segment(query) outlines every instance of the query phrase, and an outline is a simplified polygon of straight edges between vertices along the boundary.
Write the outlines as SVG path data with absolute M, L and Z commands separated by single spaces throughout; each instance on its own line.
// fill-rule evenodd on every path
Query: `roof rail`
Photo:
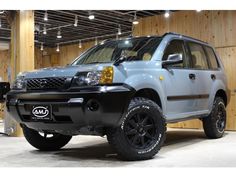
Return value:
M 203 43 L 208 44 L 207 42 L 201 40 L 188 36 L 177 33 L 173 32 L 168 32 L 164 34 L 163 37 L 170 34 L 175 35 L 183 36 L 184 37 L 198 41 Z
M 181 35 L 181 34 L 173 32 L 167 32 L 162 36 L 165 36 L 169 34 L 176 35 Z

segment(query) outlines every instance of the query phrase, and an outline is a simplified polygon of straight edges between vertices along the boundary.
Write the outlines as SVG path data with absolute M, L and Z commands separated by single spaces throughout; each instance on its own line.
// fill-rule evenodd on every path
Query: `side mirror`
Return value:
M 162 67 L 165 68 L 170 65 L 183 63 L 182 54 L 170 54 L 167 59 L 167 60 L 162 62 Z

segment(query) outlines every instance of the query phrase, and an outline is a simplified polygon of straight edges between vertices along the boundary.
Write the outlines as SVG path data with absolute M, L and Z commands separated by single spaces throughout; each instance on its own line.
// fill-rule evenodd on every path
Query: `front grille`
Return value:
M 64 77 L 53 77 L 51 78 L 40 78 L 28 79 L 27 82 L 27 90 L 59 90 L 65 88 L 66 83 L 66 79 L 68 78 Z

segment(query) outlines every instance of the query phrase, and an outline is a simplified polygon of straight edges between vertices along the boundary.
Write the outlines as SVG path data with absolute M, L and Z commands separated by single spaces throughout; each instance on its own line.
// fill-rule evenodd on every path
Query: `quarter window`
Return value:
M 202 46 L 196 43 L 189 43 L 190 52 L 192 61 L 192 67 L 196 69 L 208 69 L 208 65 L 206 57 L 204 50 Z
M 217 61 L 216 56 L 212 48 L 208 47 L 205 47 L 206 51 L 206 52 L 208 56 L 210 67 L 211 69 L 215 69 L 214 70 L 219 68 L 218 62 Z

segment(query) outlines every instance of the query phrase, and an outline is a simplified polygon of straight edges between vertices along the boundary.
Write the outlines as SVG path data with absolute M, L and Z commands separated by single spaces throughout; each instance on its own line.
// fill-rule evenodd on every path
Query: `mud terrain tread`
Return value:
M 118 137 L 120 132 L 120 127 L 115 129 L 109 129 L 107 136 L 108 141 L 118 153 L 119 157 L 123 160 L 129 160 L 127 161 L 138 160 L 144 160 L 152 158 L 154 155 L 158 153 L 164 142 L 166 138 L 166 133 L 165 135 L 166 129 L 166 122 L 163 115 L 162 116 L 162 111 L 160 107 L 154 102 L 153 101 L 146 98 L 140 97 L 135 97 L 130 102 L 128 110 L 129 110 L 133 107 L 141 104 L 142 105 L 144 104 L 153 106 L 160 114 L 160 121 L 162 122 L 163 126 L 162 132 L 163 136 L 159 144 L 151 151 L 145 154 L 140 155 L 136 155 L 132 154 L 124 144 Z
M 222 133 L 219 132 L 216 127 L 216 119 L 214 117 L 214 113 L 215 115 L 216 108 L 219 103 L 223 103 L 225 106 L 224 101 L 221 97 L 216 97 L 213 104 L 212 111 L 207 117 L 203 118 L 203 125 L 204 131 L 207 137 L 211 139 L 215 139 L 220 138 L 223 136 L 224 132 Z

